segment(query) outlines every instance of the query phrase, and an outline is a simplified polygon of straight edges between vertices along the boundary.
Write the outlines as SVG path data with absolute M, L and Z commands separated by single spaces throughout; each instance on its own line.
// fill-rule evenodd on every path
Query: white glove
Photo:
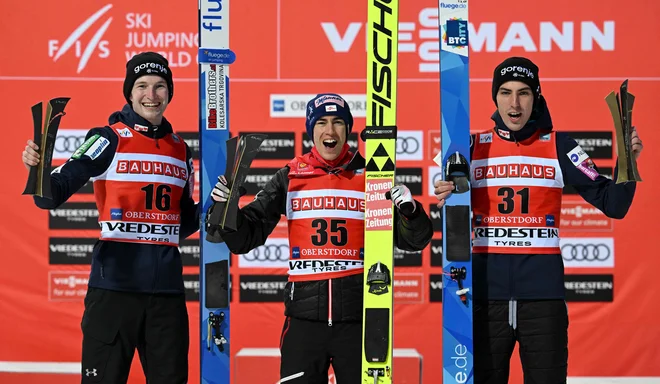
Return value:
M 218 181 L 214 187 L 211 194 L 211 198 L 216 202 L 221 202 L 219 203 L 225 202 L 229 199 L 230 191 L 227 185 L 227 179 L 223 176 L 219 176 Z
M 416 204 L 413 198 L 412 194 L 407 186 L 403 185 L 395 185 L 390 191 L 391 199 L 401 214 L 407 217 L 411 217 L 414 212 L 416 208 Z

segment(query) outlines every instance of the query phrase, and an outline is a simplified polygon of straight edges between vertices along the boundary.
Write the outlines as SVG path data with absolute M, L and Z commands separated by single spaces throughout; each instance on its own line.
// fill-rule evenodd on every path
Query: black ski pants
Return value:
M 85 309 L 81 324 L 83 336 L 82 349 L 82 384 L 100 383 L 119 384 L 127 382 L 132 361 L 137 348 L 147 384 L 185 384 L 188 380 L 189 322 L 184 294 L 148 294 L 114 291 L 89 287 L 85 300 Z
M 509 364 L 516 342 L 519 342 L 519 352 L 522 365 L 525 384 L 565 384 L 567 379 L 568 341 L 568 317 L 566 303 L 562 300 L 515 301 L 474 302 L 474 372 L 475 384 L 507 384 L 509 377 Z
M 327 322 L 311 321 L 288 317 L 285 320 L 281 336 L 280 347 L 281 355 L 280 384 L 327 384 L 330 364 L 332 364 L 337 384 L 352 384 L 361 382 L 362 322 L 335 322 L 330 327 Z

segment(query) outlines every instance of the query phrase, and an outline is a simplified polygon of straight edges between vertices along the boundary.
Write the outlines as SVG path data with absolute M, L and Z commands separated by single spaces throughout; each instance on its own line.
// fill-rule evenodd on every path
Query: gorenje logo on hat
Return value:
M 504 68 L 500 70 L 500 72 L 502 76 L 506 75 L 508 71 L 509 72 L 513 72 L 515 71 L 512 76 L 522 76 L 523 74 L 532 79 L 534 78 L 534 76 L 533 72 L 529 69 L 525 67 L 519 66 L 509 66 Z
M 165 74 L 169 73 L 168 72 L 167 68 L 161 64 L 150 62 L 146 63 L 143 63 L 135 67 L 134 66 L 134 71 L 137 75 L 142 69 L 148 68 L 147 72 L 154 72 L 149 69 L 154 69 L 161 72 Z

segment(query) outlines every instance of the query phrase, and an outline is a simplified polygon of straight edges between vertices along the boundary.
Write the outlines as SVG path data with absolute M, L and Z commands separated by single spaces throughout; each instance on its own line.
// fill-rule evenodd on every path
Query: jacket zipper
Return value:
M 332 320 L 332 279 L 328 279 L 328 326 L 332 326 L 333 325 Z

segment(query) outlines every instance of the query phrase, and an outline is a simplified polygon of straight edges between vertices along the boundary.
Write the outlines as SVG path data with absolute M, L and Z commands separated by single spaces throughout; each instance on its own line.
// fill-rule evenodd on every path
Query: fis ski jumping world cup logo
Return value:
M 108 17 L 105 21 L 96 31 L 83 50 L 81 38 L 84 33 L 91 28 L 93 24 L 112 8 L 112 4 L 107 4 L 84 21 L 60 44 L 60 40 L 54 39 L 48 40 L 48 55 L 53 58 L 53 62 L 57 62 L 61 57 L 71 49 L 73 49 L 75 55 L 79 60 L 77 71 L 78 75 L 85 67 L 94 53 L 100 58 L 108 58 L 110 54 L 109 41 L 102 38 L 114 18 Z

